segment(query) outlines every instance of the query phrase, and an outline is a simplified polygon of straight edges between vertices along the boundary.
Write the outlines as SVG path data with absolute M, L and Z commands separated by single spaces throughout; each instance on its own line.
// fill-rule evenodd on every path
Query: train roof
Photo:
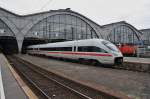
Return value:
M 27 47 L 30 48 L 42 48 L 45 47 L 43 48 L 52 47 L 65 47 L 63 46 L 68 47 L 74 45 L 79 45 L 77 46 L 84 45 L 92 45 L 98 42 L 105 41 L 104 39 L 85 39 L 83 40 L 68 41 L 63 42 L 49 43 L 45 44 L 33 45 Z

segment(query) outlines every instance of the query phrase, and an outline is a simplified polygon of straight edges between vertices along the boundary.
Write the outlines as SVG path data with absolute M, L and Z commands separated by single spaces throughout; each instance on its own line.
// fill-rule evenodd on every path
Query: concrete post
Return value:
M 22 48 L 24 37 L 21 33 L 18 33 L 16 36 L 17 43 L 18 45 L 18 50 L 20 54 L 22 50 Z

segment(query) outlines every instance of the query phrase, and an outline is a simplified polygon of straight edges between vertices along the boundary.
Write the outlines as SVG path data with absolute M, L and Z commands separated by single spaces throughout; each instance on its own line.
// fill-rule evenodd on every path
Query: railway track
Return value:
M 119 98 L 105 93 L 80 84 L 72 81 L 50 72 L 42 69 L 29 63 L 22 60 L 16 57 L 12 56 L 7 56 L 7 57 L 9 61 L 13 66 L 27 81 L 30 85 L 34 87 L 34 90 L 39 91 L 37 92 L 40 99 L 119 99 Z

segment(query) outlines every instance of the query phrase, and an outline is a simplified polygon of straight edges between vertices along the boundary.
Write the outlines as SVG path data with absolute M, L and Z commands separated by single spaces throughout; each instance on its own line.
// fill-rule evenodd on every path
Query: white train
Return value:
M 36 45 L 32 45 L 27 47 L 27 53 L 30 54 L 37 54 L 42 55 L 55 57 L 60 58 L 71 59 L 83 61 L 88 60 L 88 62 L 96 63 L 98 62 L 102 64 L 121 64 L 123 61 L 123 56 L 122 54 L 115 45 L 110 42 L 103 39 L 86 39 L 84 40 L 69 41 L 63 42 L 51 43 Z

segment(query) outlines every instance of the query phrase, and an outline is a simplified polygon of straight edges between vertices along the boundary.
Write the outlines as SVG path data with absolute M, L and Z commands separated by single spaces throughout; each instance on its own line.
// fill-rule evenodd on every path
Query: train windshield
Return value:
M 113 44 L 108 41 L 102 41 L 102 42 L 108 49 L 112 51 L 119 52 L 118 48 Z

